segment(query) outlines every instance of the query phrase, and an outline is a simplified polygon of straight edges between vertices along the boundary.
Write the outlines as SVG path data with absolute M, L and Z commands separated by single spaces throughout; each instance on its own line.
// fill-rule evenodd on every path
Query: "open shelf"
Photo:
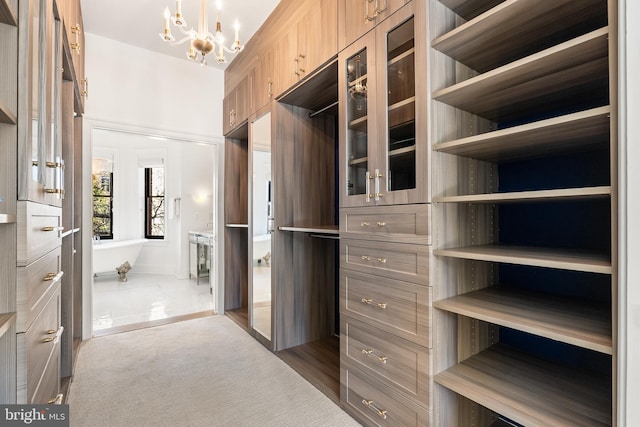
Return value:
M 396 157 L 410 153 L 415 152 L 416 148 L 415 145 L 414 145 L 406 147 L 397 149 L 396 149 L 389 151 L 389 157 Z
M 433 98 L 439 101 L 497 122 L 520 119 L 523 114 L 530 116 L 547 111 L 550 105 L 555 105 L 558 109 L 575 103 L 575 98 L 587 95 L 606 85 L 608 77 L 608 28 L 605 27 L 475 77 L 435 92 Z
M 432 252 L 437 256 L 441 256 L 464 259 L 542 267 L 595 273 L 608 274 L 612 273 L 610 256 L 591 252 L 551 248 L 487 245 L 445 249 L 437 249 Z
M 611 194 L 611 186 L 599 186 L 597 187 L 571 188 L 561 189 L 515 192 L 467 195 L 434 197 L 433 201 L 439 203 L 506 203 L 529 202 L 552 201 L 571 199 L 578 199 L 583 200 L 588 199 L 609 197 Z
M 15 125 L 17 121 L 15 114 L 14 114 L 4 105 L 0 102 L 0 123 L 10 124 Z M 1 4 L 2 0 L 0 0 Z
M 366 129 L 368 117 L 367 115 L 360 117 L 349 122 L 349 129 L 351 130 L 366 131 Z
M 610 311 L 603 308 L 601 304 L 592 303 L 536 292 L 531 292 L 500 287 L 491 287 L 443 300 L 434 303 L 434 307 L 454 313 L 529 333 L 611 355 L 612 351 L 612 331 Z
M 587 373 L 548 362 L 498 344 L 436 375 L 434 379 L 437 383 L 518 423 L 535 426 L 606 426 L 611 424 L 611 381 Z
M 598 144 L 608 143 L 610 128 L 610 106 L 604 106 L 509 128 L 436 144 L 433 150 L 482 160 L 495 161 L 512 160 L 522 158 L 527 158 L 588 147 Z
M 435 39 L 432 43 L 432 47 L 477 71 L 482 73 L 540 50 L 605 25 L 606 21 L 602 21 L 603 11 L 606 18 L 606 0 L 584 0 L 534 1 L 535 5 L 529 0 L 510 0 L 503 3 Z
M 10 5 L 7 0 L 0 0 L 0 23 L 7 24 L 13 26 L 17 26 L 17 19 L 16 21 L 15 13 Z
M 439 2 L 455 12 L 466 20 L 470 20 L 484 12 L 503 2 L 505 0 L 439 0 Z
M 365 163 L 368 161 L 368 157 L 362 157 L 360 158 L 355 158 L 351 160 L 348 161 L 349 166 L 352 166 Z
M 0 337 L 2 337 L 8 330 L 11 325 L 15 323 L 16 317 L 16 313 L 2 313 L 4 314 L 0 314 Z
M 415 53 L 415 47 L 412 47 L 406 50 L 394 57 L 388 60 L 387 65 L 389 66 L 394 64 Z
M 302 232 L 311 233 L 324 234 L 339 235 L 339 227 L 336 225 L 310 225 L 308 226 L 280 226 L 278 229 L 282 231 Z

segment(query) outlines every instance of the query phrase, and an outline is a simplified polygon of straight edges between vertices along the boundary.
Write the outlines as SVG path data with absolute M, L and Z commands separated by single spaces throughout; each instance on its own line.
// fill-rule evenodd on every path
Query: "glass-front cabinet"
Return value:
M 416 38 L 416 28 L 420 28 L 415 12 L 416 2 L 411 2 L 340 54 L 340 79 L 341 120 L 340 124 L 342 181 L 340 193 L 342 207 L 428 202 L 427 163 L 426 96 L 419 97 L 421 101 L 416 103 L 416 93 L 427 90 L 415 79 L 415 75 L 424 75 L 426 71 L 426 49 L 421 43 L 427 43 Z

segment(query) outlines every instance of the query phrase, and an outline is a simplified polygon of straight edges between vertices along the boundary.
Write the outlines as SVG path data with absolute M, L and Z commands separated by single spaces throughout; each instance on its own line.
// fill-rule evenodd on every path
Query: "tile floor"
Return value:
M 213 297 L 210 292 L 210 287 L 206 278 L 200 280 L 200 284 L 196 285 L 195 279 L 178 279 L 170 275 L 160 275 L 128 273 L 128 282 L 119 282 L 116 275 L 106 275 L 94 277 L 93 312 L 93 325 L 94 331 L 120 326 L 194 313 L 213 309 Z

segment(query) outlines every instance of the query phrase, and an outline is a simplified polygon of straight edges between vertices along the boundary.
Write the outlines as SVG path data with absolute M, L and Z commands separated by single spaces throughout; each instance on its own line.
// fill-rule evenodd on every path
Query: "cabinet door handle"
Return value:
M 43 339 L 42 342 L 45 343 L 54 342 L 54 344 L 57 344 L 64 330 L 64 326 L 60 326 L 55 332 L 55 335 Z M 47 331 L 47 335 L 52 335 L 51 330 Z
M 64 227 L 60 226 L 45 226 L 47 227 L 43 227 L 41 230 L 45 232 L 56 231 L 64 231 Z
M 79 23 L 74 26 L 70 27 L 71 31 L 75 36 L 75 40 L 74 42 L 70 42 L 70 46 L 73 51 L 74 49 L 79 56 L 80 52 L 80 44 L 79 39 L 80 27 Z
M 387 259 L 385 258 L 377 258 L 377 260 L 378 262 L 383 264 L 387 263 Z
M 361 301 L 362 303 L 380 308 L 381 309 L 385 309 L 387 308 L 387 304 L 385 303 L 376 303 L 370 298 L 362 298 Z
M 380 227 L 384 227 L 386 226 L 386 222 L 377 222 L 377 226 Z
M 272 89 L 273 81 L 270 79 L 269 78 L 267 82 L 268 84 L 268 89 L 267 94 L 269 98 L 271 98 L 273 94 Z
M 386 364 L 387 362 L 388 357 L 386 356 L 380 356 L 375 354 L 372 349 L 362 349 L 361 351 L 363 355 L 369 356 L 375 358 L 376 360 L 382 364 Z
M 235 109 L 231 109 L 229 113 L 229 122 L 230 126 L 234 126 L 236 121 L 236 114 Z
M 368 203 L 371 202 L 372 195 L 370 194 L 370 190 L 371 184 L 370 186 L 370 181 L 372 177 L 369 171 L 366 171 L 365 176 L 365 187 L 366 197 L 365 201 Z
M 56 396 L 56 397 L 49 400 L 48 399 L 48 404 L 53 404 L 60 405 L 62 402 L 64 395 L 61 393 Z
M 379 416 L 383 419 L 387 419 L 387 415 L 388 411 L 386 410 L 382 410 L 380 409 L 375 406 L 373 401 L 364 399 L 363 398 L 362 403 L 363 405 L 372 410 Z
M 53 281 L 57 275 L 59 273 L 49 272 L 43 279 L 43 281 Z
M 364 4 L 365 8 L 364 13 L 364 18 L 365 22 L 370 22 L 375 20 L 377 15 L 378 14 L 375 14 L 372 16 L 369 15 L 369 3 L 371 3 L 375 0 L 364 0 Z
M 384 177 L 384 175 L 380 174 L 379 169 L 375 169 L 374 179 L 374 199 L 375 201 L 379 201 L 382 196 L 382 194 L 380 191 L 380 178 Z
M 368 222 L 361 222 L 360 225 L 362 227 L 366 227 L 370 226 L 370 223 Z
M 85 78 L 81 80 L 83 87 L 81 94 L 84 98 L 88 98 L 88 78 Z

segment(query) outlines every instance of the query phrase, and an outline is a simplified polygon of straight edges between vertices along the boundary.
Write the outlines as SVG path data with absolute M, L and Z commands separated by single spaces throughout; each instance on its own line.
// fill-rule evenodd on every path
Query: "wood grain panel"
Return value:
M 61 266 L 61 248 L 58 247 L 27 266 L 17 268 L 17 332 L 25 332 L 39 313 L 48 302 L 52 294 L 59 286 L 63 277 Z
M 31 399 L 31 403 L 45 405 L 56 399 L 60 388 L 60 352 L 55 349 L 51 353 L 46 366 L 42 374 L 41 380 Z
M 61 208 L 27 201 L 20 201 L 17 206 L 17 239 L 18 243 L 17 252 L 17 266 L 25 266 L 33 261 L 61 244 L 62 227 Z
M 9 0 L 0 0 L 0 22 L 12 26 L 16 26 L 17 24 L 16 15 L 14 10 L 17 5 L 15 1 Z
M 16 253 L 17 245 L 15 236 L 17 225 L 14 223 L 10 224 L 0 224 L 0 240 L 2 247 L 2 255 L 0 263 L 0 313 L 16 312 Z
M 340 311 L 342 316 L 348 316 L 366 323 L 377 329 L 385 331 L 428 348 L 432 348 L 432 341 L 431 288 L 409 283 L 351 271 L 343 268 L 340 272 Z M 385 304 L 383 308 L 376 304 Z M 370 302 L 365 303 L 363 299 Z
M 492 287 L 435 302 L 433 307 L 492 323 L 608 354 L 612 354 L 611 310 L 601 304 L 588 303 L 546 294 L 518 291 L 513 289 Z
M 349 364 L 341 364 L 341 399 L 345 407 L 365 425 L 386 426 L 406 426 L 425 427 L 430 425 L 431 413 L 427 407 L 421 406 L 397 393 L 393 392 L 385 385 L 362 373 L 356 368 Z
M 426 244 L 431 244 L 431 204 L 419 204 L 417 205 L 385 206 L 376 207 L 346 208 L 340 210 L 341 238 L 354 238 L 370 240 L 381 240 L 387 242 Z
M 496 345 L 481 353 L 466 360 L 435 377 L 436 382 L 521 424 L 529 426 L 611 426 L 611 381 L 588 374 L 563 366 L 558 366 L 513 350 L 501 345 Z
M 505 0 L 437 0 L 441 3 L 451 9 L 466 20 L 470 20 L 503 2 Z
M 408 397 L 429 406 L 431 399 L 431 355 L 430 351 L 421 346 L 349 318 L 341 319 L 342 331 L 341 357 L 344 361 L 343 363 L 355 366 L 372 376 L 377 378 L 387 386 Z
M 411 282 L 419 285 L 428 286 L 429 280 L 429 250 L 427 246 L 379 242 L 349 239 L 341 239 L 340 247 L 341 267 L 365 273 L 374 274 L 384 277 Z

